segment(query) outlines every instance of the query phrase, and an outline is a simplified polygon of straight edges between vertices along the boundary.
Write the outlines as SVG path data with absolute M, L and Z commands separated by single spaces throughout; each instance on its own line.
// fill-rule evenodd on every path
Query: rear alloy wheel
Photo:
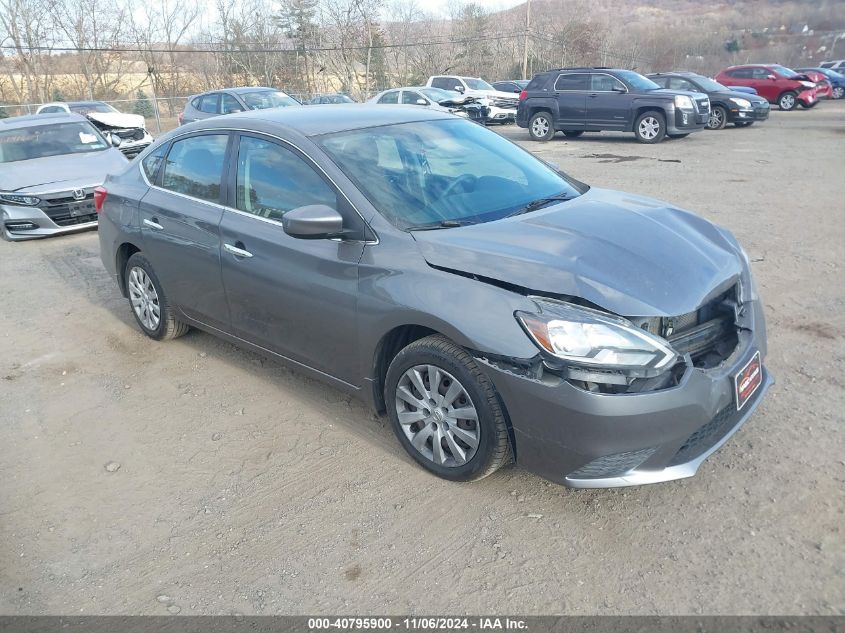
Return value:
M 837 100 L 842 99 L 845 94 L 845 87 L 837 86 L 832 89 L 832 99 Z
M 130 257 L 125 268 L 125 281 L 128 298 L 135 317 L 143 332 L 148 336 L 156 340 L 166 340 L 182 336 L 190 329 L 188 325 L 175 318 L 173 311 L 169 304 L 149 261 L 142 253 L 138 252 Z
M 720 130 L 724 128 L 727 122 L 727 111 L 721 106 L 716 105 L 712 107 L 706 128 L 712 130 Z
M 510 448 L 505 415 L 493 385 L 466 351 L 443 336 L 433 335 L 411 343 L 396 356 L 388 369 L 385 384 L 385 401 L 395 434 L 411 457 L 430 472 L 449 480 L 468 481 L 480 479 L 492 473 L 509 460 Z
M 796 94 L 793 92 L 787 92 L 780 95 L 778 101 L 778 105 L 781 110 L 788 111 L 794 110 L 797 104 Z
M 637 140 L 643 143 L 651 144 L 660 142 L 664 139 L 666 132 L 665 118 L 662 113 L 655 111 L 647 111 L 640 115 L 635 122 L 634 131 Z
M 530 137 L 536 141 L 548 141 L 554 136 L 555 130 L 549 112 L 538 112 L 531 117 L 528 128 Z
M 582 129 L 581 131 L 575 130 L 564 130 L 563 133 L 565 137 L 570 138 L 577 138 L 583 135 L 584 131 Z

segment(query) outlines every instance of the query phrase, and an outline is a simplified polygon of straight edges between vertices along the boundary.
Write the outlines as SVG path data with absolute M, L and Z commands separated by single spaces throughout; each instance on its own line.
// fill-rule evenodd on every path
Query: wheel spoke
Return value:
M 424 403 L 416 398 L 406 386 L 400 386 L 397 390 L 397 397 L 414 407 L 420 410 L 424 408 Z
M 455 435 L 459 439 L 460 439 L 473 449 L 477 448 L 478 444 L 478 439 L 476 434 L 460 427 L 456 425 L 450 425 L 449 431 Z
M 413 368 L 407 373 L 408 377 L 420 394 L 425 398 L 429 393 L 425 386 L 421 375 L 417 368 Z
M 447 391 L 443 396 L 440 405 L 448 407 L 452 404 L 459 394 L 463 392 L 463 388 L 457 381 L 453 381 L 450 385 Z
M 439 388 L 441 377 L 440 371 L 436 366 L 428 365 L 427 370 L 428 370 L 429 390 L 429 396 L 435 400 L 439 406 L 442 399 L 439 393 Z
M 452 455 L 458 465 L 466 463 L 466 452 L 459 446 L 455 440 L 452 427 L 450 429 L 446 431 L 445 436 L 447 444 Z
M 442 435 L 442 430 L 438 425 L 438 428 L 434 430 L 432 438 L 432 449 L 434 462 L 439 465 L 443 465 L 446 460 L 446 455 L 442 445 L 443 433 Z
M 398 417 L 401 424 L 406 425 L 410 425 L 416 422 L 424 420 L 426 416 L 423 411 L 418 410 L 416 411 L 406 411 L 398 413 Z
M 411 440 L 412 445 L 419 451 L 424 452 L 426 442 L 430 436 L 431 437 L 434 431 L 431 425 L 429 424 L 418 431 Z
M 448 416 L 451 418 L 458 420 L 458 419 L 476 421 L 478 420 L 476 409 L 472 406 L 467 406 L 457 409 L 453 409 L 448 412 Z

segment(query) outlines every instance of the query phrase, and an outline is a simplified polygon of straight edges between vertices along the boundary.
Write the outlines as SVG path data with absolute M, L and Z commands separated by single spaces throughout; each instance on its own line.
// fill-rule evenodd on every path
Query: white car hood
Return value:
M 145 122 L 144 117 L 140 115 L 115 112 L 102 113 L 98 112 L 89 112 L 86 116 L 95 121 L 108 126 L 118 128 L 145 128 Z
M 516 93 L 493 90 L 492 91 L 467 89 L 464 93 L 465 95 L 479 98 L 483 97 L 492 98 L 518 99 L 518 94 Z

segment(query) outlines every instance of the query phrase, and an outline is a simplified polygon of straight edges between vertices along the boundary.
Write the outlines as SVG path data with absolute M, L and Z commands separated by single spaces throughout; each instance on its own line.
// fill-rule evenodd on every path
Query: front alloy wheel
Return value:
M 650 144 L 659 142 L 663 140 L 666 134 L 665 117 L 657 111 L 647 111 L 638 117 L 635 123 L 634 130 L 635 135 L 638 141 Z
M 778 103 L 781 110 L 789 111 L 794 109 L 797 104 L 796 95 L 792 92 L 787 92 L 780 96 Z
M 832 98 L 836 100 L 841 99 L 845 96 L 845 87 L 839 86 L 835 86 L 832 91 Z
M 480 430 L 477 411 L 465 387 L 451 374 L 433 365 L 417 365 L 407 370 L 400 379 L 396 391 L 395 404 L 398 418 L 404 433 L 415 450 L 438 466 L 449 467 L 461 466 L 473 458 L 479 446 Z
M 727 114 L 725 109 L 720 106 L 714 106 L 711 110 L 707 125 L 707 129 L 714 130 L 720 130 L 725 127 L 727 120 Z

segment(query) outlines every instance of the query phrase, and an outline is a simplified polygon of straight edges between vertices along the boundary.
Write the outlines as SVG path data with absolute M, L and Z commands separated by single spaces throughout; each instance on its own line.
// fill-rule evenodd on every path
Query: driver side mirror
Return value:
M 116 148 L 120 146 L 122 140 L 117 134 L 113 133 L 109 133 L 107 136 L 107 140 L 111 146 Z
M 774 74 L 771 74 L 767 75 L 767 78 L 771 80 L 775 80 L 777 79 L 775 75 Z
M 425 106 L 430 104 L 424 99 L 420 98 L 416 100 L 416 104 Z
M 615 85 L 610 89 L 615 93 L 619 94 L 623 94 L 627 93 L 627 91 L 624 87 L 616 85 Z
M 454 88 L 454 90 L 460 93 L 464 93 L 465 89 L 462 85 L 456 85 Z
M 342 216 L 334 208 L 321 204 L 298 207 L 285 213 L 282 219 L 283 229 L 290 236 L 299 239 L 329 239 L 342 236 L 344 232 Z

